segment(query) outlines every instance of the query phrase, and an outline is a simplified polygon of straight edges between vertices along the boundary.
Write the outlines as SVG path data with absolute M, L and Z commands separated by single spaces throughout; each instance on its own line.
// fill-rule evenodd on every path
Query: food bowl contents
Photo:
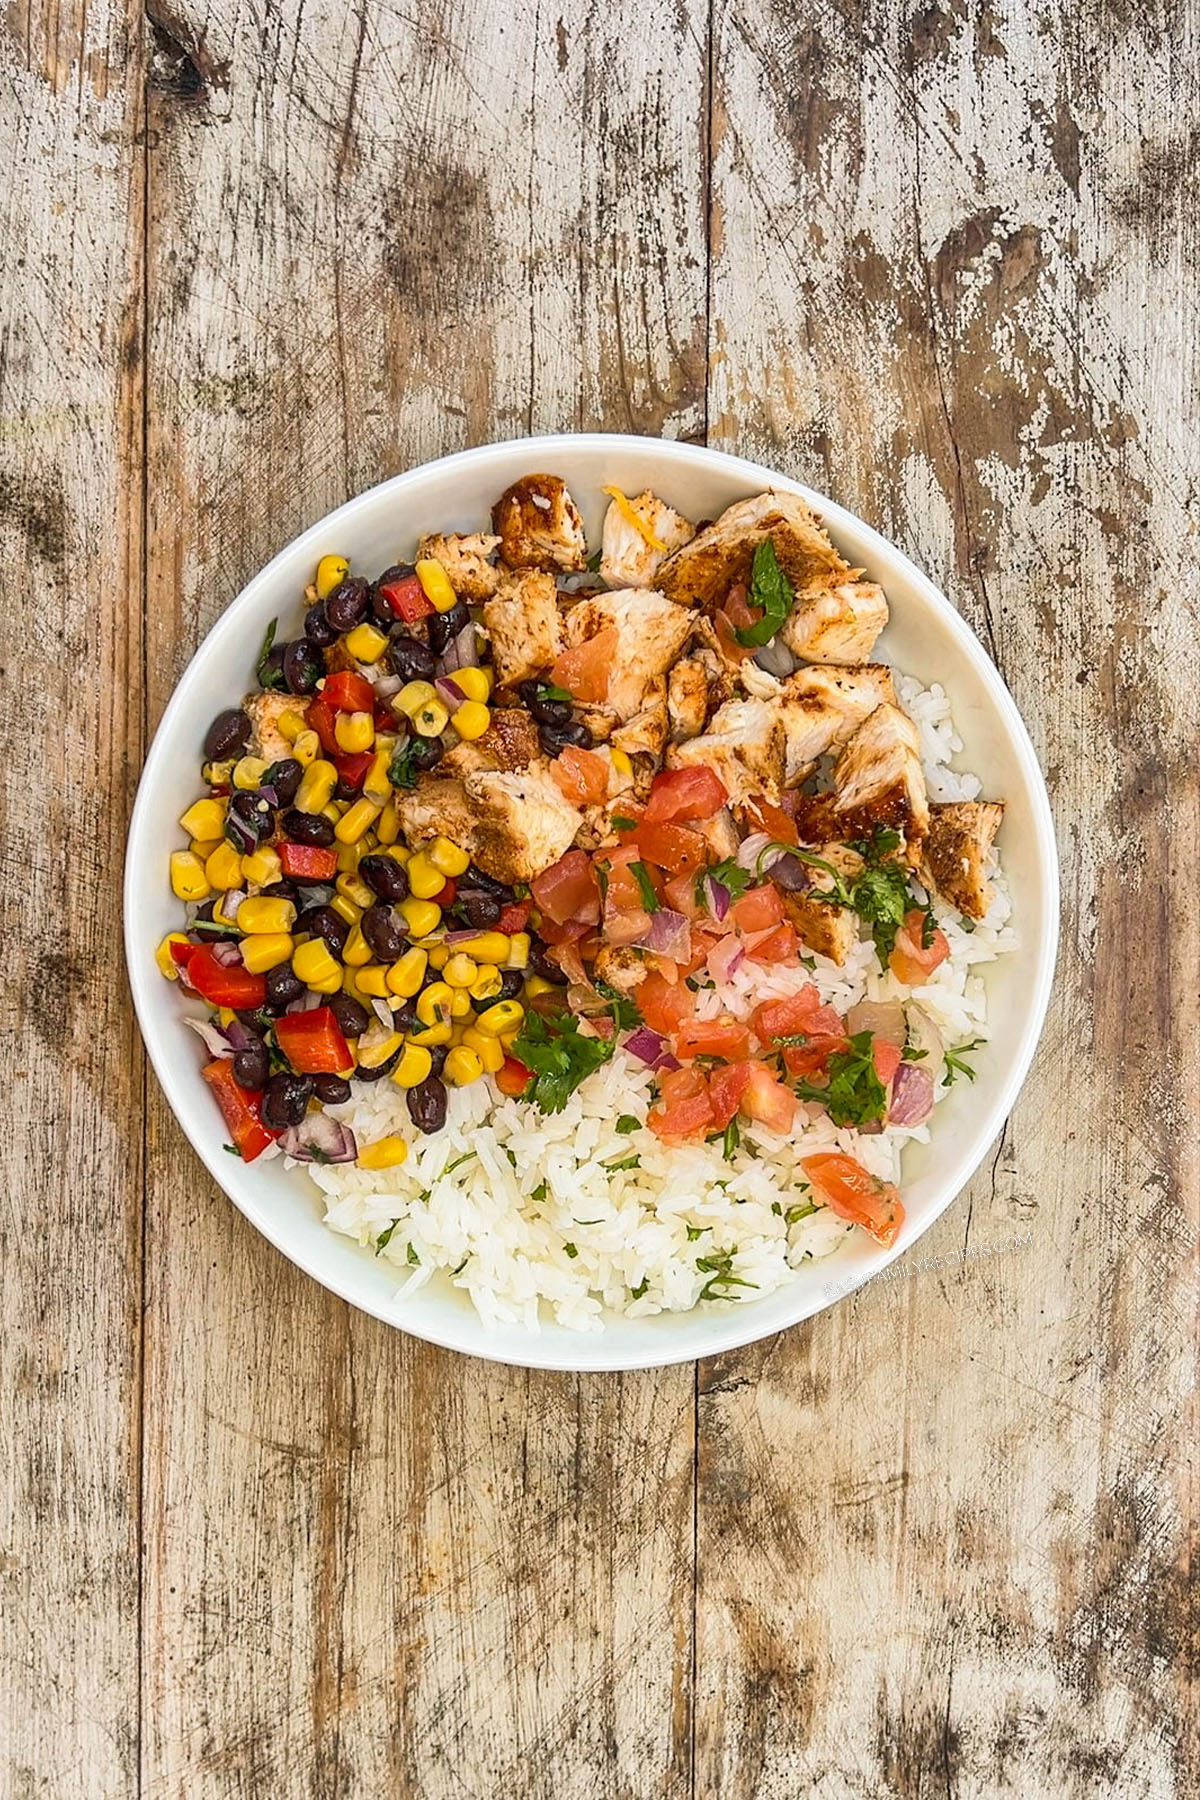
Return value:
M 186 1019 L 205 1044 L 204 1075 L 237 1157 L 288 1156 L 324 1191 L 328 1221 L 405 1270 L 404 1293 L 443 1270 L 488 1319 L 595 1327 L 607 1310 L 647 1313 L 759 1296 L 857 1230 L 890 1247 L 904 1228 L 899 1157 L 986 1041 L 985 993 L 974 966 L 1013 946 L 994 843 L 1004 808 L 949 765 L 957 746 L 946 696 L 872 657 L 889 612 L 883 590 L 845 562 L 801 499 L 768 491 L 696 526 L 658 495 L 610 489 L 601 541 L 591 556 L 576 501 L 556 475 L 529 474 L 496 500 L 491 531 L 425 534 L 405 561 L 370 576 L 334 552 L 321 557 L 293 618 L 270 625 L 246 696 L 218 695 L 200 757 L 203 788 L 179 822 L 186 839 L 168 858 L 181 924 L 157 948 L 160 971 L 208 1009 Z

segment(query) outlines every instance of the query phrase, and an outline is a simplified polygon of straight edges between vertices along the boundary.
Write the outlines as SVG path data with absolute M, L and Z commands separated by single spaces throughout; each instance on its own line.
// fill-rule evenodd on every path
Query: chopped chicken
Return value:
M 597 954 L 594 969 L 594 976 L 597 981 L 603 981 L 624 994 L 631 994 L 647 975 L 646 962 L 635 949 L 625 946 L 602 945 Z
M 292 756 L 292 743 L 279 731 L 278 722 L 283 713 L 304 711 L 305 701 L 285 692 L 265 690 L 248 695 L 241 705 L 251 721 L 251 736 L 246 746 L 245 754 L 259 757 L 269 763 Z
M 654 590 L 630 588 L 592 595 L 576 603 L 566 614 L 563 623 L 566 645 L 572 648 L 596 636 L 600 631 L 615 625 L 619 634 L 617 653 L 610 675 L 605 708 L 619 723 L 629 722 L 640 711 L 653 684 L 665 674 L 684 646 L 692 625 L 691 615 Z
M 546 573 L 531 571 L 504 577 L 497 594 L 483 605 L 483 622 L 491 641 L 497 689 L 513 688 L 523 680 L 537 676 L 549 668 L 563 647 L 562 634 L 554 577 Z
M 502 574 L 490 560 L 500 543 L 500 538 L 494 534 L 473 533 L 448 535 L 430 534 L 421 538 L 418 549 L 418 558 L 434 560 L 442 565 L 457 597 L 475 604 L 490 598 L 496 593 Z
M 888 607 L 882 589 L 875 583 L 858 580 L 849 580 L 823 591 L 798 594 L 795 607 L 781 629 L 779 638 L 797 657 L 810 662 L 852 664 L 865 663 L 888 619 Z
M 605 490 L 612 495 L 603 526 L 600 574 L 611 587 L 651 587 L 658 569 L 665 557 L 691 540 L 695 533 L 690 523 L 649 490 L 629 499 L 612 488 Z
M 444 834 L 468 853 L 481 870 L 504 883 L 528 882 L 556 861 L 573 844 L 582 814 L 567 802 L 545 767 L 533 766 L 520 771 L 476 770 L 461 778 L 436 774 L 421 780 L 414 791 L 397 797 L 397 812 L 404 835 L 414 845 Z
M 481 737 L 473 741 L 461 740 L 438 764 L 439 774 L 466 775 L 482 769 L 513 771 L 526 768 L 541 755 L 537 724 L 528 712 L 518 707 L 496 707 L 491 710 L 488 728 Z
M 668 681 L 668 713 L 671 741 L 681 742 L 698 735 L 703 731 L 708 718 L 723 702 L 732 697 L 732 686 L 725 673 L 720 656 L 701 642 L 671 669 Z
M 801 940 L 807 947 L 841 966 L 858 940 L 859 931 L 857 915 L 849 909 L 821 901 L 820 894 L 833 888 L 834 878 L 825 871 L 812 868 L 812 887 L 803 892 L 780 891 L 781 901 Z M 851 880 L 862 871 L 862 858 L 847 846 L 833 843 L 821 845 L 816 853 L 843 877 Z
M 613 731 L 609 740 L 613 749 L 624 751 L 628 755 L 643 753 L 660 758 L 666 743 L 668 726 L 667 683 L 661 675 L 652 683 L 645 696 L 643 705 L 633 718 Z
M 576 571 L 586 567 L 586 540 L 581 514 L 561 477 L 547 474 L 530 474 L 513 484 L 493 506 L 492 524 L 501 541 L 500 556 L 508 568 Z
M 1002 803 L 964 801 L 931 806 L 928 833 L 922 845 L 922 875 L 939 893 L 961 912 L 976 920 L 983 919 L 991 903 L 991 888 L 983 868 L 1004 814 Z
M 735 856 L 741 841 L 737 826 L 728 807 L 724 807 L 708 819 L 699 821 L 689 821 L 688 829 L 696 831 L 705 841 L 711 859 L 720 862 Z
M 756 547 L 770 536 L 783 571 L 797 594 L 824 590 L 854 577 L 855 573 L 834 548 L 815 514 L 799 496 L 781 492 L 769 492 L 735 503 L 660 566 L 659 586 L 672 600 L 690 606 L 720 606 L 734 581 L 748 579 Z
M 880 663 L 856 667 L 814 666 L 798 670 L 779 686 L 780 706 L 787 742 L 785 786 L 794 786 L 805 779 L 821 756 L 841 747 L 860 724 L 881 704 L 896 701 L 890 668 Z
M 327 675 L 342 671 L 356 672 L 363 675 L 368 681 L 372 681 L 379 672 L 375 666 L 361 663 L 347 648 L 345 637 L 340 637 L 322 652 Z
M 843 837 L 867 835 L 876 825 L 902 831 L 912 859 L 929 826 L 929 812 L 917 728 L 910 718 L 896 706 L 884 702 L 854 732 L 839 755 L 834 771 L 834 808 L 841 830 L 830 835 Z
M 783 722 L 771 702 L 749 699 L 728 701 L 717 710 L 704 734 L 669 749 L 667 762 L 673 767 L 699 765 L 711 767 L 725 786 L 730 802 L 738 805 L 759 794 L 776 803 L 784 771 L 786 744 Z

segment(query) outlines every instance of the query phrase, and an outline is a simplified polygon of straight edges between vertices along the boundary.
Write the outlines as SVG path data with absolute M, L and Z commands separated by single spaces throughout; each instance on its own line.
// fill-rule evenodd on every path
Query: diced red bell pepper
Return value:
M 326 754 L 331 756 L 342 754 L 335 732 L 336 714 L 332 706 L 322 697 L 318 697 L 309 703 L 306 715 L 307 726 L 316 732 Z
M 326 1006 L 308 1011 L 281 1015 L 275 1022 L 275 1035 L 280 1050 L 297 1072 L 306 1074 L 343 1073 L 353 1066 L 353 1058 L 333 1011 Z
M 510 936 L 524 932 L 527 926 L 531 910 L 531 901 L 509 903 L 503 907 L 496 929 L 503 934 Z
M 523 1094 L 531 1079 L 531 1071 L 516 1058 L 506 1055 L 503 1065 L 495 1076 L 496 1084 L 502 1093 L 510 1097 L 518 1097 Z
M 197 946 L 187 941 L 179 942 L 172 939 L 169 943 L 169 952 L 172 960 L 176 965 L 185 967 L 195 952 Z
M 395 581 L 380 584 L 378 591 L 385 600 L 396 618 L 402 621 L 411 623 L 428 616 L 435 610 L 426 595 L 418 577 L 414 574 Z
M 434 903 L 445 911 L 455 903 L 458 887 L 457 880 L 453 878 L 447 878 L 438 893 L 433 896 Z
M 264 975 L 251 972 L 240 962 L 223 964 L 216 955 L 212 945 L 202 944 L 196 948 L 186 963 L 187 980 L 210 1005 L 229 1008 L 236 1011 L 258 1009 L 264 1004 L 266 996 Z
M 357 753 L 340 753 L 331 757 L 340 778 L 357 791 L 361 788 L 374 759 L 372 751 L 366 751 Z
M 337 870 L 337 851 L 331 848 L 283 841 L 277 845 L 283 875 L 288 878 L 311 882 L 324 882 L 334 880 Z
M 244 1162 L 251 1162 L 266 1149 L 279 1134 L 268 1129 L 261 1120 L 261 1091 L 242 1089 L 234 1079 L 231 1059 L 217 1059 L 204 1067 L 202 1073 L 213 1094 L 235 1147 Z
M 336 711 L 373 712 L 375 697 L 374 689 L 369 681 L 357 671 L 343 669 L 329 675 L 325 682 L 321 697 L 324 703 Z

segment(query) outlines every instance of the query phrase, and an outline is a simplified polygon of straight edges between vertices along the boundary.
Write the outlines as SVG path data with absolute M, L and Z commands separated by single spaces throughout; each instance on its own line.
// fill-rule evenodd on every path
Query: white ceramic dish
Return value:
M 303 1270 L 350 1302 L 383 1320 L 443 1346 L 518 1365 L 587 1371 L 645 1367 L 710 1355 L 764 1337 L 810 1316 L 911 1247 L 968 1181 L 1013 1105 L 1042 1030 L 1057 945 L 1058 883 L 1055 838 L 1044 783 L 1024 725 L 998 673 L 965 621 L 911 562 L 859 519 L 798 483 L 742 459 L 677 442 L 591 434 L 513 441 L 454 455 L 400 475 L 345 504 L 282 550 L 229 606 L 184 673 L 150 748 L 130 825 L 124 900 L 127 958 L 138 1017 L 155 1071 L 180 1124 L 212 1176 L 261 1232 Z M 977 1081 L 958 1085 L 936 1111 L 932 1144 L 906 1150 L 903 1187 L 907 1224 L 898 1250 L 882 1252 L 861 1235 L 831 1258 L 800 1269 L 790 1285 L 758 1301 L 648 1319 L 613 1319 L 603 1333 L 579 1334 L 548 1325 L 538 1334 L 485 1328 L 464 1295 L 439 1280 L 397 1305 L 395 1273 L 371 1254 L 323 1227 L 319 1197 L 299 1171 L 286 1172 L 279 1161 L 245 1167 L 224 1152 L 225 1131 L 200 1074 L 201 1046 L 181 1021 L 184 999 L 155 968 L 154 947 L 180 919 L 167 879 L 167 852 L 179 841 L 177 819 L 197 793 L 199 747 L 212 716 L 253 687 L 253 663 L 269 620 L 278 616 L 285 633 L 319 556 L 337 550 L 369 574 L 412 552 L 419 531 L 479 529 L 505 486 L 534 469 L 562 474 L 583 510 L 590 542 L 597 543 L 607 482 L 633 493 L 648 485 L 692 519 L 715 516 L 733 500 L 773 486 L 801 493 L 822 516 L 842 552 L 887 591 L 893 616 L 878 651 L 902 670 L 946 688 L 965 749 L 957 763 L 982 775 L 985 796 L 1003 798 L 1008 805 L 999 843 L 1012 893 L 1021 951 L 988 967 L 991 1040 L 976 1059 Z

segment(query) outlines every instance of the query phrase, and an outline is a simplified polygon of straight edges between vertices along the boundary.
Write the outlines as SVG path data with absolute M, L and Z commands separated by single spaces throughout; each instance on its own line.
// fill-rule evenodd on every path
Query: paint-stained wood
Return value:
M 0 530 L 6 554 L 5 1020 L 13 1049 L 0 1355 L 0 1796 L 402 1796 L 579 1800 L 1090 1796 L 1185 1800 L 1200 1790 L 1194 1577 L 1197 1288 L 1197 644 L 1196 0 L 1092 8 L 1069 20 L 1022 0 L 1003 5 L 655 0 L 648 6 L 236 3 L 9 7 L 2 34 L 7 166 Z M 139 1059 L 116 933 L 116 869 L 142 743 L 188 655 L 239 586 L 282 542 L 349 494 L 414 461 L 487 438 L 592 426 L 700 437 L 768 460 L 836 495 L 910 550 L 979 629 L 1019 701 L 1049 774 L 1064 852 L 1064 937 L 1055 1005 L 1035 1073 L 985 1171 L 920 1246 L 957 1262 L 870 1287 L 805 1328 L 709 1365 L 605 1380 L 506 1371 L 438 1353 L 351 1313 L 272 1253 L 206 1180 Z

